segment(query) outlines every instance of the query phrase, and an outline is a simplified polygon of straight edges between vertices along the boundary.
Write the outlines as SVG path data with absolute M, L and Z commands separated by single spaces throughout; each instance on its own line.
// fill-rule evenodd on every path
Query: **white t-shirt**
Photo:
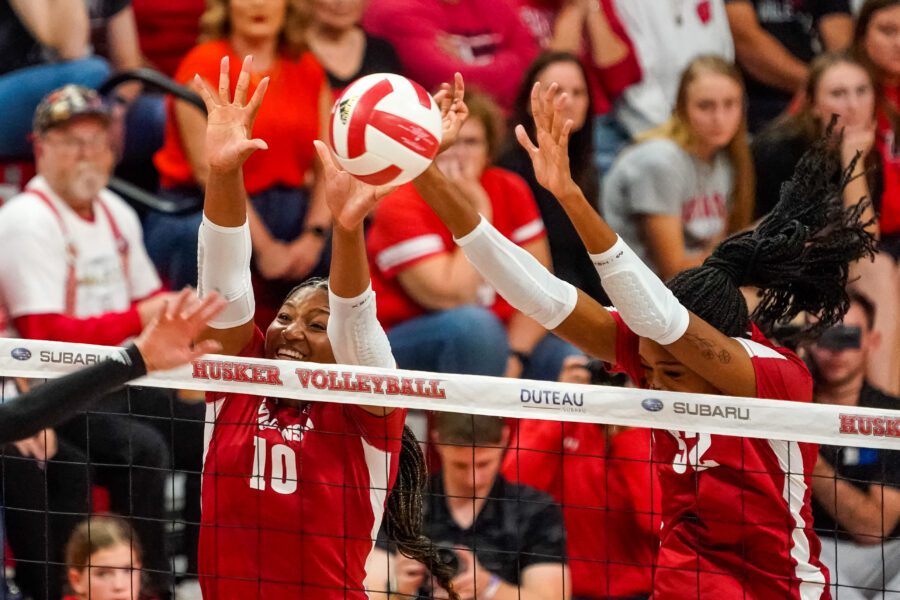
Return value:
M 662 123 L 668 119 L 674 106 L 682 72 L 695 57 L 707 54 L 719 55 L 729 61 L 734 61 L 734 46 L 723 0 L 616 0 L 617 11 L 635 47 L 643 75 L 642 81 L 627 88 L 616 106 L 616 116 L 633 136 Z
M 26 190 L 0 208 L 0 298 L 11 318 L 34 314 L 65 314 L 68 265 L 67 240 L 59 219 L 63 220 L 69 239 L 76 249 L 75 274 L 77 282 L 73 317 L 84 318 L 128 310 L 133 301 L 146 297 L 160 288 L 160 281 L 144 247 L 141 226 L 136 213 L 118 196 L 107 190 L 101 191 L 100 198 L 127 243 L 128 271 L 127 278 L 112 226 L 107 219 L 107 211 L 95 204 L 93 221 L 82 218 L 52 191 L 44 178 L 39 175 L 29 182 Z M 57 209 L 60 218 L 38 197 L 27 189 L 43 191 Z
M 652 266 L 638 220 L 638 215 L 664 215 L 681 216 L 685 247 L 688 252 L 701 251 L 726 233 L 734 180 L 733 170 L 726 152 L 719 152 L 710 163 L 706 163 L 689 154 L 673 141 L 666 139 L 652 139 L 625 149 L 620 155 L 604 180 L 601 197 L 602 211 L 607 222 L 645 263 Z

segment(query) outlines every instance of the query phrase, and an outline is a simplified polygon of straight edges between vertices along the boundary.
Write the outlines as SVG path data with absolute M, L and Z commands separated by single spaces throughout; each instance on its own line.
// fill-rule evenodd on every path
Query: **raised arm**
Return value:
M 544 93 L 536 83 L 531 95 L 532 111 L 536 124 L 537 146 L 530 140 L 520 124 L 516 129 L 516 135 L 531 157 L 538 182 L 555 196 L 570 218 L 596 267 L 604 288 L 627 325 L 637 334 L 663 345 L 674 357 L 724 393 L 733 395 L 756 396 L 756 379 L 750 356 L 739 342 L 727 336 L 684 308 L 665 285 L 634 253 L 593 209 L 571 177 L 568 165 L 568 140 L 572 124 L 570 120 L 564 121 L 561 110 L 567 100 L 554 83 Z
M 611 315 L 601 306 L 585 294 L 551 274 L 536 258 L 503 236 L 479 214 L 458 188 L 444 176 L 433 164 L 414 183 L 421 196 L 448 227 L 472 264 L 514 308 L 591 355 L 615 363 L 616 324 Z M 437 95 L 444 117 L 443 148 L 451 144 L 467 115 L 462 77 L 457 74 L 453 89 L 447 86 Z
M 199 236 L 198 252 L 199 288 L 201 296 L 215 289 L 227 301 L 226 309 L 210 325 L 203 337 L 219 341 L 225 354 L 238 354 L 252 338 L 255 303 L 250 278 L 251 243 L 247 215 L 247 198 L 243 182 L 242 165 L 255 150 L 268 148 L 263 140 L 251 138 L 252 127 L 268 85 L 268 77 L 261 81 L 251 99 L 247 102 L 250 56 L 245 59 L 236 87 L 233 102 L 230 98 L 229 60 L 227 56 L 222 59 L 217 93 L 212 91 L 198 75 L 195 80 L 208 110 L 206 134 L 206 156 L 208 167 L 203 216 Z
M 366 216 L 388 189 L 373 187 L 358 180 L 339 168 L 330 151 L 323 142 L 316 140 L 315 147 L 319 158 L 323 193 L 334 222 L 332 252 L 329 281 L 329 317 L 327 331 L 335 358 L 338 363 L 387 368 L 396 367 L 387 336 L 377 319 L 375 294 L 372 290 L 364 237 L 363 223 Z M 362 406 L 365 410 L 379 416 L 390 414 L 394 409 L 380 407 Z

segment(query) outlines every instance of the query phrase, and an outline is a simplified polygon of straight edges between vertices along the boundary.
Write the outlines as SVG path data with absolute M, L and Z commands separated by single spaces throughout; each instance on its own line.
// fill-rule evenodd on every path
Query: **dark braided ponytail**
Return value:
M 459 600 L 458 594 L 454 592 L 450 583 L 454 573 L 450 566 L 442 561 L 433 542 L 422 533 L 424 512 L 424 502 L 423 497 L 428 475 L 424 455 L 414 434 L 408 427 L 404 427 L 397 481 L 388 498 L 385 525 L 388 536 L 396 545 L 399 552 L 405 556 L 423 563 L 428 569 L 439 585 L 449 592 L 451 600 Z
M 850 263 L 874 255 L 875 239 L 865 228 L 871 223 L 861 222 L 861 216 L 869 201 L 864 198 L 853 207 L 844 207 L 843 192 L 861 156 L 856 157 L 850 166 L 842 172 L 836 154 L 828 150 L 839 136 L 831 136 L 834 120 L 825 137 L 801 158 L 791 180 L 783 184 L 778 203 L 753 231 L 738 233 L 721 242 L 702 266 L 678 274 L 667 285 L 684 306 L 728 336 L 734 337 L 747 336 L 751 319 L 769 336 L 776 325 L 787 323 L 802 312 L 814 316 L 813 323 L 804 327 L 793 337 L 797 341 L 809 339 L 841 320 L 850 306 L 846 288 Z M 744 285 L 758 288 L 761 301 L 751 316 L 740 289 Z

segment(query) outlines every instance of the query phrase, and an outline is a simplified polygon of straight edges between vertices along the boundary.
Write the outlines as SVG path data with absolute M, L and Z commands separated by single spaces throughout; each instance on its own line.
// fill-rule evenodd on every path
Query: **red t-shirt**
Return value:
M 131 0 L 135 18 L 141 51 L 154 67 L 169 77 L 173 76 L 185 55 L 196 45 L 199 32 L 199 20 L 205 9 L 205 0 Z
M 713 599 L 769 598 L 830 599 L 827 568 L 819 561 L 820 541 L 812 529 L 810 476 L 819 454 L 816 444 L 673 431 L 653 430 L 653 455 L 662 494 L 662 520 L 661 543 L 654 580 L 654 600 L 682 598 L 699 590 Z M 738 339 L 751 357 L 756 376 L 758 398 L 812 402 L 812 378 L 805 364 L 792 351 L 772 345 L 754 325 L 751 339 Z M 639 386 L 645 383 L 638 352 L 639 337 L 628 329 L 616 312 L 612 312 L 618 325 L 615 371 L 626 373 Z M 696 409 L 703 403 L 686 401 Z
M 653 566 L 659 542 L 660 495 L 650 457 L 650 434 L 648 429 L 633 429 L 607 436 L 604 426 L 590 423 L 565 423 L 524 419 L 519 421 L 503 463 L 502 474 L 510 481 L 526 484 L 551 494 L 562 505 L 567 531 L 567 560 L 571 571 L 573 596 L 603 598 L 650 594 Z
M 884 186 L 879 217 L 879 229 L 884 234 L 895 234 L 900 233 L 900 150 L 900 140 L 897 140 L 887 116 L 879 110 L 877 145 L 882 157 L 883 175 Z M 884 88 L 885 95 L 894 104 L 895 110 L 900 111 L 900 88 Z
M 281 56 L 268 72 L 253 73 L 248 94 L 252 94 L 264 76 L 271 77 L 264 101 L 257 116 L 252 133 L 254 137 L 263 139 L 268 145 L 268 150 L 255 152 L 246 162 L 243 171 L 246 190 L 251 196 L 279 184 L 291 187 L 303 187 L 306 174 L 313 166 L 314 152 L 313 141 L 318 138 L 321 121 L 319 107 L 320 94 L 325 83 L 325 72 L 309 51 L 294 60 Z M 188 84 L 197 73 L 206 80 L 213 90 L 217 89 L 220 59 L 227 54 L 230 58 L 231 93 L 233 93 L 240 71 L 243 57 L 237 56 L 227 41 L 219 40 L 198 45 L 185 57 L 175 76 L 177 83 Z M 181 135 L 174 117 L 173 103 L 171 97 L 167 101 L 167 121 L 163 148 L 156 153 L 154 162 L 160 174 L 161 185 L 165 188 L 188 187 L 197 185 L 181 142 Z
M 427 258 L 454 252 L 457 248 L 451 233 L 420 196 L 412 184 L 407 184 L 383 199 L 375 211 L 367 242 L 373 288 L 378 296 L 378 318 L 384 327 L 388 328 L 429 312 L 406 293 L 397 281 L 397 274 Z M 517 244 L 523 246 L 545 237 L 546 233 L 534 198 L 528 186 L 518 175 L 493 166 L 484 171 L 481 182 L 492 203 L 493 223 L 500 233 Z M 502 320 L 508 320 L 514 312 L 513 308 L 486 285 L 485 304 Z
M 396 409 L 388 417 L 377 417 L 357 406 L 315 402 L 296 409 L 275 399 L 243 394 L 208 393 L 207 402 L 199 564 L 202 592 L 206 600 L 261 598 L 268 600 L 315 598 L 327 600 L 367 599 L 363 586 L 366 558 L 372 549 L 382 518 L 386 498 L 396 479 L 406 410 Z M 259 328 L 241 356 L 258 357 L 263 355 L 264 337 Z

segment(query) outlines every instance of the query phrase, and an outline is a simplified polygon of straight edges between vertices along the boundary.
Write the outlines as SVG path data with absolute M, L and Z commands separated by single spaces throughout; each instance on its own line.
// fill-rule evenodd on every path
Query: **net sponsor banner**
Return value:
M 132 385 L 195 390 L 216 393 L 241 393 L 303 400 L 431 410 L 507 417 L 595 423 L 849 446 L 900 449 L 900 412 L 794 402 L 511 379 L 274 360 L 208 355 L 182 368 L 161 372 L 136 380 Z M 96 363 L 117 352 L 116 348 L 91 345 L 0 338 L 0 376 L 53 378 Z

